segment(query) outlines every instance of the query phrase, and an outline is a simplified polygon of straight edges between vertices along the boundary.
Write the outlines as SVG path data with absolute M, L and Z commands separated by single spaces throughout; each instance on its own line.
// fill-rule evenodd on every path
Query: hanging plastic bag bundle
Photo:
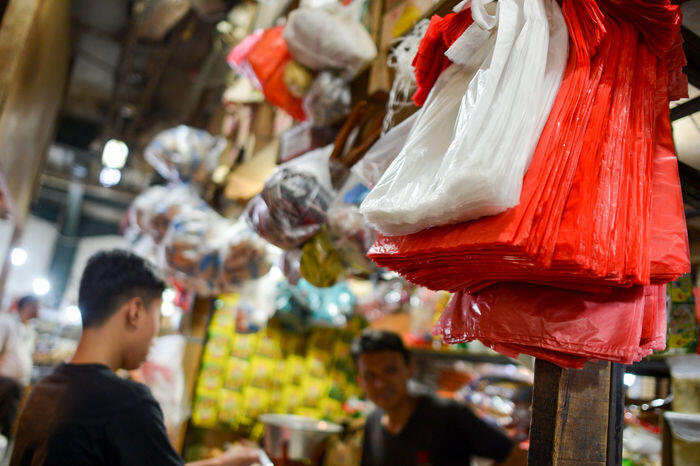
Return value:
M 226 242 L 219 252 L 220 269 L 218 283 L 220 291 L 231 291 L 247 280 L 258 279 L 269 272 L 273 261 L 268 250 L 268 244 L 248 227 L 242 219 L 229 225 L 225 234 Z
M 216 167 L 220 157 L 226 145 L 225 139 L 213 136 L 206 131 L 184 125 L 180 125 L 158 133 L 145 150 L 145 158 L 156 170 L 161 176 L 172 182 L 188 182 L 192 181 L 203 183 L 207 181 Z
M 341 72 L 349 81 L 376 57 L 377 50 L 373 40 L 359 20 L 363 4 L 362 0 L 354 0 L 344 7 L 337 3 L 325 8 L 302 8 L 292 11 L 288 17 L 283 36 L 292 55 L 300 63 L 313 70 L 335 70 Z
M 509 0 L 494 6 L 472 1 L 472 11 L 483 10 L 479 17 L 445 53 L 455 63 L 440 75 L 405 146 L 363 203 L 362 211 L 368 221 L 384 234 L 394 235 L 412 233 L 431 226 L 448 224 L 498 213 L 518 203 L 523 178 L 559 87 L 566 62 L 568 37 L 564 20 L 558 5 L 552 0 L 537 1 Z M 439 104 L 446 96 L 450 100 L 443 105 Z M 460 96 L 457 103 L 453 92 Z
M 183 185 L 175 186 L 154 186 L 149 188 L 137 197 L 130 208 L 130 222 L 135 225 L 142 231 L 151 236 L 156 244 L 163 240 L 173 219 L 184 206 L 196 206 L 203 207 L 205 203 L 189 186 Z
M 283 249 L 295 249 L 315 235 L 326 221 L 326 214 L 333 197 L 328 166 L 328 158 L 334 146 L 330 145 L 310 152 L 280 166 L 276 172 L 266 183 L 261 194 L 253 198 L 248 204 L 245 212 L 246 220 L 258 234 L 269 242 Z

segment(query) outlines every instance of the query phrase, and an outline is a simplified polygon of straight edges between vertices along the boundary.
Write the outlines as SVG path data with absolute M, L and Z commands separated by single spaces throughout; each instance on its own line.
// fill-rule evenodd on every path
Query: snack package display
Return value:
M 328 158 L 332 150 L 332 145 L 308 153 L 280 166 L 275 174 L 266 182 L 262 192 L 248 203 L 245 214 L 248 222 L 257 233 L 269 242 L 283 249 L 293 249 L 298 247 L 316 234 L 326 220 L 326 213 L 333 197 L 328 166 Z
M 692 281 L 690 275 L 685 275 L 676 280 L 669 283 L 667 308 L 668 318 L 668 327 L 667 346 L 663 354 L 676 354 L 693 353 L 697 351 L 698 347 L 698 334 L 700 323 L 697 319 L 696 310 L 695 296 L 693 292 Z
M 344 7 L 337 2 L 333 8 L 305 8 L 294 10 L 288 17 L 283 36 L 291 53 L 296 60 L 313 70 L 340 70 L 347 79 L 351 79 L 376 57 L 377 50 L 372 38 L 359 20 L 359 12 L 362 7 L 362 0 L 354 0 Z
M 172 182 L 194 182 L 203 183 L 210 178 L 226 145 L 226 140 L 220 137 L 215 137 L 206 131 L 184 125 L 180 125 L 158 133 L 144 151 L 145 158 L 164 178 Z
M 454 64 L 440 75 L 402 150 L 364 201 L 361 209 L 368 221 L 384 234 L 395 235 L 413 233 L 432 226 L 449 224 L 499 213 L 518 203 L 523 179 L 541 132 L 554 102 L 564 70 L 568 51 L 568 36 L 565 21 L 555 0 L 533 1 L 519 0 L 486 6 L 486 19 L 475 21 L 452 45 L 446 54 Z M 481 2 L 473 2 L 475 8 L 481 8 Z M 502 17 L 507 19 L 495 29 Z
M 305 96 L 303 102 L 304 110 L 313 124 L 317 126 L 329 126 L 341 122 L 350 112 L 350 106 L 352 98 L 350 88 L 347 82 L 342 78 L 337 76 L 330 72 L 321 72 L 316 77 Z

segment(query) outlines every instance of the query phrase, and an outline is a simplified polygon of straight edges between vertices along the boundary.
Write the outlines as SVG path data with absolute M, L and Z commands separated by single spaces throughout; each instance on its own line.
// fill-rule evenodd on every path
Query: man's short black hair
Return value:
M 143 299 L 145 304 L 149 305 L 153 299 L 160 297 L 166 285 L 152 265 L 144 259 L 132 253 L 122 250 L 100 251 L 90 258 L 83 272 L 80 284 L 78 303 L 82 317 L 83 328 L 99 326 L 106 322 L 117 309 L 128 300 L 134 297 L 139 297 Z
M 395 351 L 401 354 L 407 364 L 410 362 L 410 353 L 405 346 L 401 338 L 397 333 L 381 330 L 366 329 L 362 334 L 354 339 L 351 348 L 351 353 L 356 365 L 360 356 L 366 353 L 382 351 Z
M 39 300 L 36 296 L 32 295 L 28 295 L 21 297 L 17 302 L 17 309 L 20 310 L 26 306 L 35 304 L 37 305 L 39 304 Z

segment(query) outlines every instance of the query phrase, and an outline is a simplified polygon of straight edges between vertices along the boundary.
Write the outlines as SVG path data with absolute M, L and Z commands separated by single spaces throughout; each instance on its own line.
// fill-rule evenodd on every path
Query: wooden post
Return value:
M 623 401 L 623 366 L 608 362 L 589 362 L 580 370 L 566 370 L 538 358 L 535 365 L 535 383 L 533 397 L 528 465 L 536 466 L 603 466 L 617 466 L 621 464 Z

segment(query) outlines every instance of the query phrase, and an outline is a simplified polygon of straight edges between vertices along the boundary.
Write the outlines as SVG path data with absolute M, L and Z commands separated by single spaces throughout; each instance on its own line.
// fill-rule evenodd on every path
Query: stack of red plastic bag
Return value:
M 399 272 L 413 282 L 434 289 L 445 289 L 457 292 L 435 330 L 450 342 L 477 339 L 509 356 L 524 352 L 569 367 L 580 367 L 586 359 L 602 359 L 630 363 L 665 345 L 665 310 L 661 285 L 689 271 L 688 239 L 668 111 L 668 100 L 680 98 L 688 89 L 680 68 L 685 64 L 680 43 L 681 10 L 667 1 L 633 0 L 564 0 L 562 8 L 570 34 L 570 55 L 562 84 L 524 181 L 519 205 L 498 215 L 469 222 L 425 230 L 411 235 L 380 238 L 368 255 L 380 265 Z
M 274 105 L 283 109 L 297 120 L 303 121 L 307 119 L 302 104 L 302 99 L 293 95 L 288 88 L 284 78 L 285 67 L 293 60 L 282 34 L 285 27 L 280 26 L 253 33 L 232 50 L 227 59 L 228 63 L 242 75 L 249 78 L 253 84 L 261 88 L 267 100 Z

